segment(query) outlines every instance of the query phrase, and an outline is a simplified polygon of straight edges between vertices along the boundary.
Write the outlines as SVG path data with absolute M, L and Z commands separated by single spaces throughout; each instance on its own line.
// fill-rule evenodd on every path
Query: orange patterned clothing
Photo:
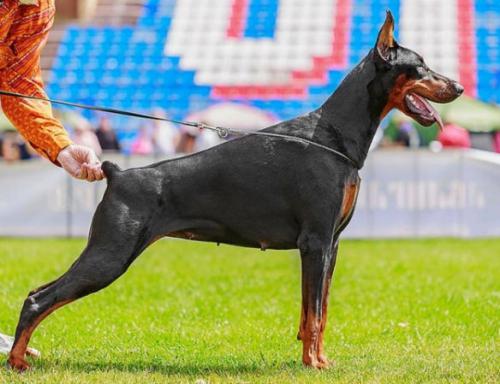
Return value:
M 53 23 L 55 11 L 54 0 L 38 0 L 38 5 L 26 5 L 20 4 L 19 0 L 2 0 L 0 4 L 0 88 L 9 91 L 42 97 L 47 97 L 44 91 L 40 65 L 40 53 L 45 44 L 50 29 Z M 72 143 L 67 133 L 60 122 L 53 116 L 51 106 L 48 102 L 1 96 L 1 103 L 3 111 L 10 121 L 30 144 L 43 156 L 56 163 L 59 152 Z

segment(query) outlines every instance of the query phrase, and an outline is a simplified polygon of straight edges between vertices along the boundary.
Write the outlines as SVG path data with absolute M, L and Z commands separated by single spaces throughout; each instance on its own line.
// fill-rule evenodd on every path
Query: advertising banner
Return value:
M 432 153 L 428 151 L 384 150 L 371 153 L 365 167 L 361 172 L 362 181 L 356 209 L 351 223 L 344 232 L 344 237 L 357 238 L 399 238 L 444 236 L 467 237 L 500 236 L 500 155 L 476 151 L 446 151 L 439 153 Z M 92 184 L 71 179 L 61 170 L 43 161 L 29 161 L 12 164 L 0 163 L 0 236 L 53 236 L 62 237 L 87 236 L 94 211 L 106 187 L 106 182 Z M 143 165 L 154 162 L 152 158 L 127 158 L 119 156 L 111 159 L 125 168 Z

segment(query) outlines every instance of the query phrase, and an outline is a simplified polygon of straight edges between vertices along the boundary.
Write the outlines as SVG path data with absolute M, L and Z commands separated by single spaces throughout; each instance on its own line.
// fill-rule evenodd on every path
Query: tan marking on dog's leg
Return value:
M 327 321 L 328 303 L 330 289 L 331 285 L 331 281 L 333 272 L 333 266 L 331 266 L 327 280 L 323 288 L 322 316 L 319 333 L 318 350 L 318 361 L 328 366 L 330 364 L 324 352 L 324 333 L 326 326 Z
M 15 341 L 12 349 L 9 355 L 8 364 L 14 369 L 18 371 L 23 371 L 29 369 L 30 366 L 25 359 L 25 356 L 27 353 L 28 344 L 30 340 L 32 334 L 36 328 L 46 317 L 59 308 L 71 302 L 73 300 L 67 300 L 58 303 L 44 312 L 36 318 L 31 326 L 22 331 L 20 336 Z
M 311 308 L 308 308 L 306 315 L 306 322 L 304 331 L 302 335 L 303 348 L 303 352 L 302 361 L 305 366 L 320 369 L 327 368 L 327 364 L 326 364 L 318 360 L 319 344 L 319 337 L 321 324 L 321 320 L 316 316 Z

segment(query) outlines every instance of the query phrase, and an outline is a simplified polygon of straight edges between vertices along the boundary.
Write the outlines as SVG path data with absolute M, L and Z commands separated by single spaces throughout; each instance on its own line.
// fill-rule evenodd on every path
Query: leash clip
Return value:
M 229 135 L 229 129 L 220 127 L 216 127 L 216 131 L 218 135 L 221 139 L 224 139 L 228 137 Z
M 202 122 L 199 123 L 197 123 L 197 127 L 201 129 L 206 129 L 211 130 L 216 132 L 220 138 L 224 139 L 228 137 L 231 131 L 227 128 L 209 125 Z

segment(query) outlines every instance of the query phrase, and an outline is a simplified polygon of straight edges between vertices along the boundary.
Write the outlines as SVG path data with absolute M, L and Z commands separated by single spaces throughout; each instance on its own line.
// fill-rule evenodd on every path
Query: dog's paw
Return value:
M 303 363 L 305 367 L 317 369 L 327 369 L 332 365 L 324 355 L 319 355 L 318 357 L 312 356 L 304 356 L 303 359 Z
M 26 360 L 12 356 L 10 356 L 7 363 L 8 365 L 11 369 L 20 373 L 30 369 L 30 365 L 28 364 Z
M 318 362 L 324 366 L 318 368 L 322 369 L 326 369 L 331 367 L 335 365 L 335 361 L 331 360 L 330 360 L 324 355 L 320 354 L 318 357 Z
M 328 362 L 323 362 L 318 360 L 314 360 L 310 362 L 305 362 L 303 363 L 306 368 L 318 369 L 322 370 L 324 369 L 328 369 L 330 366 Z

